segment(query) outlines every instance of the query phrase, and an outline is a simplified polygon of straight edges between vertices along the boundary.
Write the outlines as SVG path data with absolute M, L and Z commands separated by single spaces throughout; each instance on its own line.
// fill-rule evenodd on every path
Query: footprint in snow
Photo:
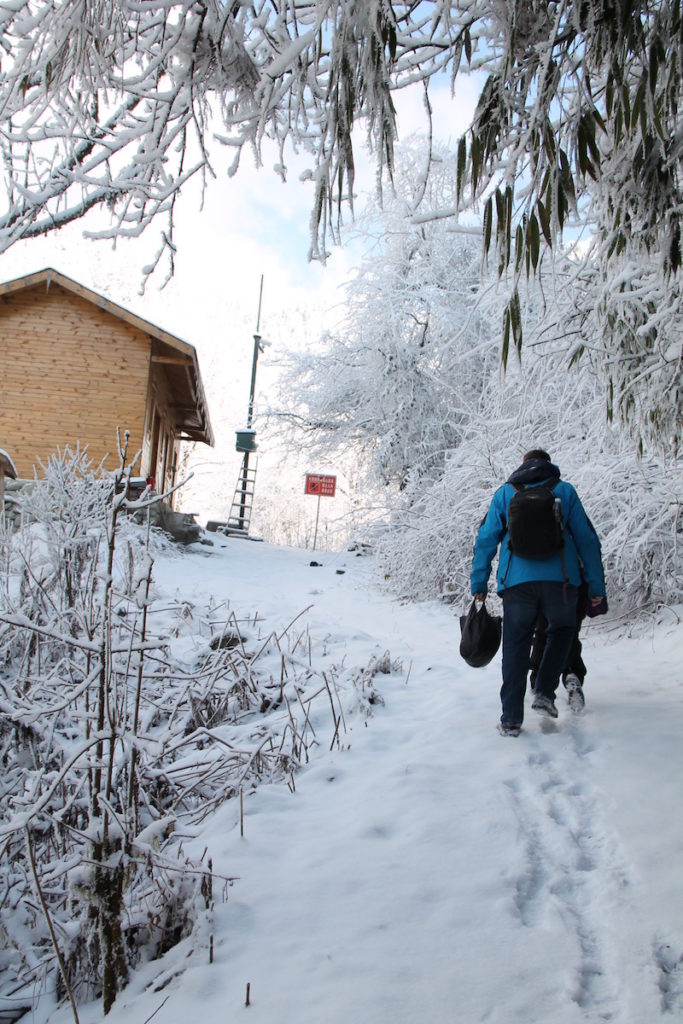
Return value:
M 653 949 L 655 965 L 658 971 L 658 983 L 661 994 L 661 1004 L 662 1012 L 671 1013 L 678 1013 L 683 1012 L 683 953 L 668 943 L 656 942 Z
M 525 867 L 516 881 L 514 908 L 522 923 L 528 927 L 542 926 L 543 915 L 554 912 L 569 926 L 568 945 L 576 957 L 567 994 L 585 1012 L 606 1020 L 619 1016 L 622 985 L 605 907 L 613 893 L 624 886 L 624 872 L 616 838 L 607 832 L 601 820 L 598 801 L 586 772 L 588 768 L 574 738 L 571 749 L 549 751 L 540 746 L 529 753 L 527 769 L 517 778 L 506 782 L 519 824 L 525 852 Z

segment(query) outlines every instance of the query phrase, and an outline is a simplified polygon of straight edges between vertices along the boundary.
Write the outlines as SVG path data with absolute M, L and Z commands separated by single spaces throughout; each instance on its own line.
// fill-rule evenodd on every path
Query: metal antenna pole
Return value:
M 255 387 L 258 357 L 261 346 L 260 325 L 264 278 L 262 273 L 260 283 L 256 331 L 254 335 L 254 342 L 251 377 L 246 427 L 248 431 L 252 426 L 255 395 Z M 238 520 L 239 528 L 244 529 L 246 513 L 249 460 L 250 452 L 246 450 L 243 457 L 242 478 L 242 493 L 240 503 L 240 511 Z
M 258 356 L 261 349 L 260 322 L 264 279 L 261 274 L 256 331 L 254 335 L 254 343 L 251 378 L 249 401 L 247 420 L 247 428 L 251 428 L 253 419 L 253 410 L 255 395 L 255 384 Z
M 262 301 L 264 278 L 263 273 L 261 276 L 257 317 L 256 334 L 259 334 L 260 328 L 261 309 Z

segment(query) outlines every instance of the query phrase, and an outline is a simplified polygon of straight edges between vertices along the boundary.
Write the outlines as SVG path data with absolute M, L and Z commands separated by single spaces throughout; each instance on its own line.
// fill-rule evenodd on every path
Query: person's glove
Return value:
M 587 608 L 587 613 L 588 617 L 594 617 L 606 614 L 608 610 L 608 605 L 606 597 L 602 596 L 603 597 L 590 597 Z

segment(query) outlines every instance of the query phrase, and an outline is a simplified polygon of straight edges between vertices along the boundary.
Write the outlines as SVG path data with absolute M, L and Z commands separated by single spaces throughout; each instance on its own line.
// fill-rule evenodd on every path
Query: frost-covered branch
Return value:
M 593 269 L 606 290 L 625 263 L 650 267 L 668 307 L 680 290 L 683 128 L 683 16 L 678 0 L 616 0 L 476 0 L 457 6 L 445 0 L 276 0 L 224 3 L 219 0 L 168 0 L 155 4 L 116 0 L 58 0 L 54 3 L 19 0 L 6 7 L 0 26 L 0 146 L 6 201 L 0 216 L 0 253 L 19 239 L 55 229 L 97 205 L 109 208 L 112 224 L 96 232 L 99 237 L 140 234 L 160 215 L 167 219 L 158 254 L 145 272 L 153 272 L 164 253 L 174 260 L 173 220 L 178 192 L 191 176 L 213 177 L 209 150 L 223 144 L 235 155 L 229 173 L 236 173 L 245 147 L 260 165 L 271 146 L 284 177 L 289 152 L 310 153 L 311 165 L 303 175 L 311 184 L 311 258 L 325 261 L 330 240 L 338 237 L 342 204 L 353 206 L 357 129 L 362 124 L 376 163 L 378 185 L 395 170 L 396 92 L 417 83 L 423 88 L 428 109 L 430 89 L 449 81 L 455 94 L 462 75 L 476 73 L 484 82 L 471 126 L 458 142 L 452 193 L 437 200 L 426 193 L 435 165 L 422 163 L 422 191 L 404 213 L 416 224 L 440 218 L 457 223 L 466 211 L 481 215 L 484 255 L 505 282 L 502 359 L 522 347 L 525 330 L 521 286 L 562 256 L 561 240 L 581 227 L 594 236 Z M 649 315 L 645 326 L 631 286 L 623 293 L 624 314 L 598 302 L 596 320 L 606 352 L 633 352 L 635 361 L 616 383 L 616 403 L 628 418 L 634 415 L 627 379 L 661 342 L 658 323 Z M 666 439 L 668 413 L 651 418 L 649 434 Z M 669 382 L 680 401 L 680 371 L 670 365 Z

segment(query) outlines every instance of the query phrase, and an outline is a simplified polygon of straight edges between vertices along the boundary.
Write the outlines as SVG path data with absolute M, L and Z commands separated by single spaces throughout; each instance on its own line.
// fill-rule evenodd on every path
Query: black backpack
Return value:
M 562 551 L 564 544 L 564 536 L 561 503 L 553 492 L 554 484 L 525 487 L 517 487 L 508 507 L 508 547 L 511 552 L 527 559 L 546 559 Z

